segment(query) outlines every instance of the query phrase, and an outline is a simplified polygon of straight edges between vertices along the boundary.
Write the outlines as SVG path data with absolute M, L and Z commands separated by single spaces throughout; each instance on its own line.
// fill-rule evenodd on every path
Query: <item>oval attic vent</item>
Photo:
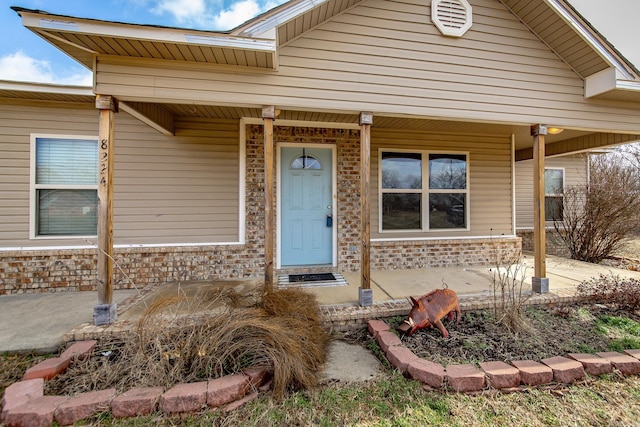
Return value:
M 465 34 L 472 24 L 472 8 L 467 0 L 432 0 L 431 5 L 431 17 L 433 22 L 442 34 L 447 36 L 460 37 Z

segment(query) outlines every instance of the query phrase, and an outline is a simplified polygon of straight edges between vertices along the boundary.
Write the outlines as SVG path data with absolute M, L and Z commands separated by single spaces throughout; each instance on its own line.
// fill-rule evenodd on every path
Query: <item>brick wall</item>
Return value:
M 371 249 L 371 268 L 375 270 L 422 268 L 455 267 L 477 265 L 495 265 L 498 260 L 504 260 L 513 256 L 519 256 L 521 252 L 521 241 L 517 238 L 488 238 L 484 239 L 445 239 L 418 241 L 372 242 Z
M 546 236 L 546 254 L 569 258 L 570 258 L 570 253 L 565 243 L 561 239 L 557 231 L 547 229 L 545 234 Z M 517 234 L 522 240 L 522 251 L 533 252 L 534 250 L 534 241 L 533 230 L 527 229 L 517 230 Z

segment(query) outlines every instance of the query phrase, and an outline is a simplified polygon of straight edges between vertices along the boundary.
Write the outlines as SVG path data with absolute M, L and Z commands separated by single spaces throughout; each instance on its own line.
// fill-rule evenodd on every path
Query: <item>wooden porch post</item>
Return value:
M 369 112 L 361 112 L 359 121 L 360 127 L 361 171 L 360 211 L 361 221 L 361 285 L 359 289 L 359 305 L 364 306 L 371 306 L 373 303 L 373 296 L 370 284 L 370 202 L 369 198 L 370 176 L 370 143 L 371 127 L 373 120 L 373 115 Z
M 544 175 L 545 167 L 545 137 L 547 133 L 547 125 L 538 124 L 531 127 L 531 133 L 533 137 L 534 183 L 534 276 L 532 279 L 532 291 L 540 293 L 546 293 L 549 289 L 549 280 L 546 276 L 546 243 L 545 226 L 546 222 L 545 215 L 545 179 Z
M 96 107 L 99 111 L 98 175 L 98 226 L 97 233 L 98 237 L 97 272 L 98 305 L 94 307 L 93 321 L 95 325 L 113 324 L 117 317 L 117 307 L 113 299 L 113 178 L 114 156 L 114 115 L 118 109 L 117 100 L 111 96 L 96 95 Z
M 274 269 L 274 242 L 275 216 L 273 210 L 274 157 L 273 122 L 275 118 L 275 106 L 263 106 L 262 111 L 262 116 L 264 123 L 264 159 L 265 177 L 264 181 L 265 207 L 264 227 L 265 233 L 264 242 L 265 264 L 265 291 L 273 291 Z

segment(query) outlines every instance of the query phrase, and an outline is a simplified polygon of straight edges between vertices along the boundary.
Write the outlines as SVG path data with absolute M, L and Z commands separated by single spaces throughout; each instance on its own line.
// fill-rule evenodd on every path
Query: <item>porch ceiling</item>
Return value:
M 416 131 L 450 133 L 477 134 L 485 134 L 507 137 L 513 134 L 516 140 L 516 150 L 524 150 L 532 148 L 532 139 L 529 125 L 510 125 L 494 123 L 470 122 L 421 118 L 382 116 L 374 114 L 373 128 L 399 129 Z M 181 104 L 163 104 L 162 107 L 176 117 L 185 117 L 219 119 L 261 118 L 262 108 L 250 108 Z M 277 127 L 279 121 L 295 121 L 304 122 L 305 126 L 311 122 L 348 124 L 357 126 L 359 114 L 344 114 L 332 112 L 282 110 L 274 123 Z M 586 137 L 590 135 L 603 135 L 585 131 L 567 129 L 559 135 L 548 135 L 546 139 L 547 144 L 559 143 Z

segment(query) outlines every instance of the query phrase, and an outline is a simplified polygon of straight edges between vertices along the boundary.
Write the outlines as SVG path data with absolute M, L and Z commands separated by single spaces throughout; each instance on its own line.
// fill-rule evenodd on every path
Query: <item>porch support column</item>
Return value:
M 262 116 L 264 123 L 264 162 L 265 174 L 264 183 L 265 205 L 264 232 L 265 230 L 264 243 L 265 265 L 265 292 L 273 291 L 274 271 L 274 241 L 275 217 L 273 209 L 274 158 L 273 124 L 275 117 L 275 106 L 263 106 L 262 111 Z
M 370 143 L 371 127 L 373 120 L 373 116 L 371 112 L 361 112 L 359 121 L 360 127 L 361 170 L 360 206 L 361 226 L 361 285 L 359 289 L 359 306 L 371 306 L 373 303 L 373 295 L 370 283 L 370 202 L 369 198 L 370 176 Z
M 96 107 L 99 111 L 98 175 L 98 188 L 97 192 L 98 200 L 98 218 L 97 233 L 98 237 L 97 276 L 98 303 L 94 308 L 93 319 L 94 325 L 104 325 L 113 323 L 117 317 L 117 304 L 113 300 L 113 178 L 114 156 L 114 116 L 118 109 L 118 101 L 111 96 L 96 95 Z
M 549 290 L 549 280 L 546 276 L 546 254 L 545 217 L 545 181 L 544 177 L 545 163 L 545 137 L 547 134 L 547 125 L 538 124 L 531 127 L 531 135 L 533 136 L 534 184 L 534 277 L 532 277 L 532 291 L 539 293 L 547 293 Z

